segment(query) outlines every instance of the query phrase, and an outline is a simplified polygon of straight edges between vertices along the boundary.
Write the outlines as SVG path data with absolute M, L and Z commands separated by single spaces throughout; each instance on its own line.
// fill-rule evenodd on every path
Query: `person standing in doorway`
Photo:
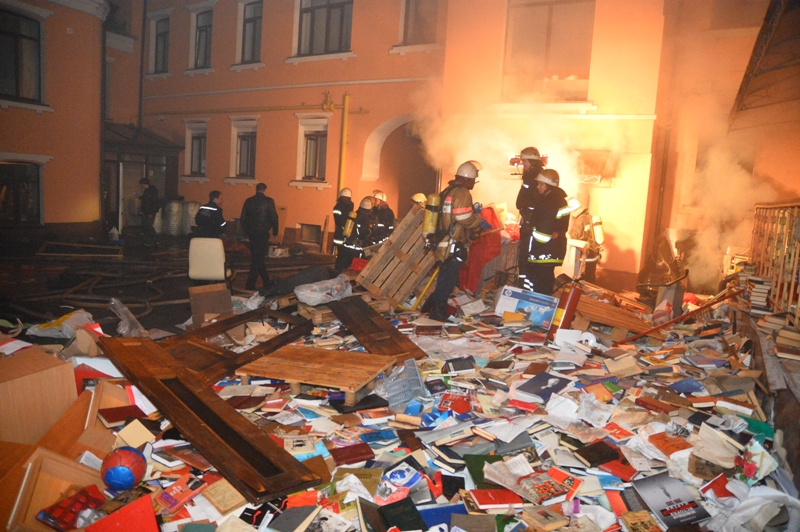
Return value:
M 267 187 L 264 183 L 257 183 L 255 194 L 244 201 L 240 219 L 242 228 L 249 239 L 249 245 L 251 256 L 251 261 L 249 273 L 245 286 L 246 290 L 255 290 L 258 277 L 262 279 L 263 287 L 268 287 L 270 280 L 265 264 L 265 256 L 268 250 L 270 235 L 277 236 L 279 223 L 277 213 L 273 199 L 264 195 Z
M 143 188 L 141 199 L 142 227 L 145 234 L 150 237 L 155 237 L 155 232 L 153 228 L 154 219 L 161 207 L 157 188 L 151 184 L 148 178 L 142 178 L 139 182 Z
M 222 192 L 215 190 L 209 193 L 209 202 L 200 207 L 195 217 L 195 222 L 198 229 L 198 236 L 208 238 L 222 238 L 225 230 L 226 222 L 224 219 L 221 205 L 222 201 Z

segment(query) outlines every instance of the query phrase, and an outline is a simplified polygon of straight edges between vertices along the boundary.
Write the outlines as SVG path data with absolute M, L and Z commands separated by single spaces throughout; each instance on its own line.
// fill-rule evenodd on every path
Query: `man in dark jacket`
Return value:
M 517 264 L 519 269 L 517 287 L 532 291 L 532 284 L 527 280 L 528 246 L 531 234 L 531 222 L 536 208 L 541 199 L 537 186 L 536 178 L 543 169 L 543 165 L 538 149 L 534 147 L 528 147 L 521 151 L 520 156 L 523 171 L 522 178 L 523 182 L 516 200 L 516 206 L 521 216 L 520 227 L 520 235 Z
M 241 214 L 240 223 L 249 240 L 249 246 L 251 254 L 251 263 L 248 277 L 245 286 L 246 290 L 255 290 L 258 277 L 260 276 L 264 287 L 267 287 L 270 279 L 264 263 L 269 244 L 269 234 L 271 230 L 273 237 L 278 235 L 278 216 L 273 199 L 266 196 L 264 192 L 267 187 L 264 183 L 257 183 L 255 195 L 245 200 Z
M 152 185 L 148 178 L 142 178 L 139 183 L 143 186 L 141 201 L 142 225 L 146 234 L 154 235 L 153 224 L 155 216 L 161 207 L 157 188 Z
M 525 270 L 527 289 L 550 296 L 553 292 L 555 267 L 561 265 L 565 256 L 567 235 L 569 224 L 569 209 L 566 199 L 566 194 L 559 186 L 559 174 L 553 169 L 545 169 L 536 177 L 537 189 L 541 197 L 531 219 L 531 234 L 527 242 L 528 258 Z
M 335 228 L 334 233 L 333 244 L 336 249 L 337 257 L 335 268 L 341 272 L 349 265 L 343 264 L 347 259 L 347 253 L 344 247 L 345 238 L 344 231 L 345 225 L 349 215 L 353 211 L 354 205 L 352 199 L 352 191 L 348 188 L 344 188 L 339 192 L 339 197 L 333 209 L 333 213 Z
M 198 229 L 198 236 L 208 238 L 222 238 L 226 224 L 223 215 L 221 206 L 222 200 L 222 192 L 215 190 L 209 193 L 209 202 L 200 207 L 195 217 L 195 222 Z

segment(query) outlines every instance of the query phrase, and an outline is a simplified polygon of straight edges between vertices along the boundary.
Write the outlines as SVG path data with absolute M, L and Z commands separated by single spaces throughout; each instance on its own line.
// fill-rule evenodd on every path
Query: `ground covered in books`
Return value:
M 751 309 L 746 296 L 759 297 L 755 282 L 742 278 L 738 297 L 687 301 L 683 311 L 697 313 L 669 325 L 662 308 L 647 309 L 593 287 L 584 286 L 577 314 L 551 330 L 559 299 L 534 295 L 480 299 L 465 295 L 452 301 L 453 316 L 444 324 L 415 311 L 386 312 L 382 316 L 428 356 L 407 360 L 353 388 L 315 386 L 313 375 L 291 382 L 260 376 L 227 378 L 212 385 L 215 393 L 321 480 L 318 486 L 252 505 L 135 386 L 124 380 L 101 355 L 92 357 L 96 375 L 77 385 L 93 387 L 95 404 L 83 425 L 100 431 L 89 447 L 99 448 L 102 435 L 116 451 L 106 457 L 85 450 L 76 463 L 40 447 L 27 461 L 27 473 L 10 516 L 11 529 L 178 531 L 452 531 L 717 531 L 800 530 L 800 502 L 783 446 L 783 433 L 775 430 L 758 399 L 768 392 L 756 367 L 754 343 L 737 329 L 736 313 Z M 800 336 L 785 317 L 756 311 L 757 328 L 779 357 L 800 360 Z M 359 352 L 365 349 L 343 324 L 334 318 L 288 346 Z M 275 337 L 287 324 L 271 317 L 249 327 L 236 343 L 219 336 L 220 345 L 238 352 Z M 44 479 L 63 479 L 43 495 L 35 473 Z M 21 349 L 17 339 L 0 343 L 8 354 Z M 621 327 L 625 321 L 643 324 L 641 330 Z

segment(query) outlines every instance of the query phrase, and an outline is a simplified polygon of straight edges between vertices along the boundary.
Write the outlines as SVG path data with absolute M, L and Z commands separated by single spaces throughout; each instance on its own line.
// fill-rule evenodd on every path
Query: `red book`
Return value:
M 179 510 L 189 501 L 202 491 L 208 486 L 207 482 L 190 474 L 186 474 L 168 487 L 161 493 L 157 496 L 156 501 L 160 506 L 164 507 L 169 514 L 173 514 Z
M 648 410 L 660 413 L 669 414 L 679 411 L 679 408 L 650 397 L 646 397 L 639 397 L 635 400 L 635 404 Z
M 479 508 L 483 510 L 492 509 L 502 509 L 506 508 L 510 505 L 514 507 L 521 507 L 523 503 L 523 499 L 521 497 L 507 489 L 474 489 L 469 492 L 471 497 Z
M 568 490 L 566 497 L 567 500 L 573 500 L 583 481 L 576 477 L 556 467 L 551 467 L 546 473 L 555 481 Z
M 722 473 L 701 487 L 699 491 L 704 494 L 708 493 L 709 491 L 713 491 L 717 498 L 728 497 L 735 497 L 727 488 L 728 478 Z
M 357 444 L 345 447 L 339 447 L 329 451 L 337 466 L 346 465 L 373 459 L 376 458 L 372 449 L 367 443 L 359 443 Z
M 124 425 L 127 419 L 132 418 L 140 419 L 148 417 L 137 405 L 129 405 L 125 406 L 98 409 L 98 417 L 106 428 L 111 428 Z
M 639 472 L 622 456 L 620 459 L 607 462 L 598 466 L 598 469 L 602 470 L 626 482 L 630 482 Z

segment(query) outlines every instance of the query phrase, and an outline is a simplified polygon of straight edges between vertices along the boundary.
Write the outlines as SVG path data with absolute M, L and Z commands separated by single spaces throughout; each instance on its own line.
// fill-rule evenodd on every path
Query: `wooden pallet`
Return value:
M 398 224 L 393 233 L 358 276 L 355 280 L 373 295 L 387 297 L 393 306 L 397 306 L 405 302 L 418 284 L 420 284 L 435 263 L 434 250 L 426 250 L 421 228 L 425 211 L 415 204 L 405 218 Z
M 311 306 L 303 303 L 298 303 L 298 314 L 313 322 L 313 324 L 317 325 L 330 322 L 337 318 L 337 317 L 328 305 Z M 378 313 L 384 313 L 389 311 L 393 306 L 389 300 L 381 297 L 373 300 L 368 303 L 369 307 Z
M 385 372 L 395 364 L 395 357 L 344 351 L 340 351 L 289 345 L 281 348 L 267 356 L 239 368 L 235 374 L 242 376 L 254 376 L 282 380 L 290 384 L 293 396 L 299 393 L 301 384 L 307 384 L 337 389 L 345 392 L 345 405 L 350 406 L 355 405 L 357 392 L 365 388 L 371 389 L 377 376 Z

